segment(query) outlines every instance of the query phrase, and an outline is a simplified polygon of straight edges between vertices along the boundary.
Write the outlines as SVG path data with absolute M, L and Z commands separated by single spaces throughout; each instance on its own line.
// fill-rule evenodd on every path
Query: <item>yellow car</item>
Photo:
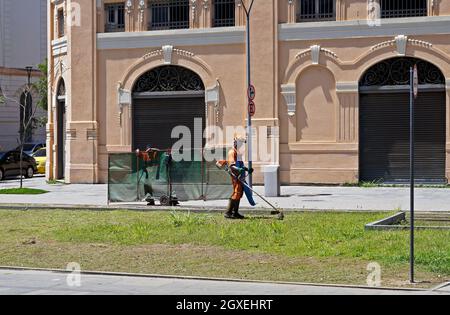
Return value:
M 46 172 L 46 159 L 47 161 L 46 152 L 46 148 L 41 148 L 32 155 L 35 160 L 36 160 L 37 168 L 37 173 L 40 174 L 45 174 Z

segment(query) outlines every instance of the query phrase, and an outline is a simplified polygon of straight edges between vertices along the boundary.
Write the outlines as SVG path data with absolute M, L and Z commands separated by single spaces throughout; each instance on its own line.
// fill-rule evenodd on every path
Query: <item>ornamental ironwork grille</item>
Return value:
M 427 0 L 380 0 L 381 12 L 381 18 L 397 18 L 408 17 L 427 16 Z
M 298 5 L 299 7 L 297 17 L 297 22 L 327 21 L 332 21 L 336 20 L 335 7 L 335 0 L 298 0 Z
M 414 58 L 408 57 L 397 57 L 399 58 L 394 58 L 383 61 L 373 66 L 366 71 L 360 82 L 360 87 L 385 86 L 397 86 L 401 85 L 405 86 L 410 84 L 410 68 L 417 64 L 419 77 L 419 85 L 441 85 L 445 84 L 445 79 L 440 69 L 428 62 Z
M 214 4 L 213 8 L 214 12 L 213 21 L 213 27 L 228 27 L 235 26 L 235 0 L 214 0 Z
M 105 32 L 121 32 L 125 31 L 125 11 L 124 4 L 122 3 L 119 3 L 115 4 L 111 4 L 105 5 L 105 17 L 106 21 L 105 26 Z
M 148 5 L 150 14 L 149 30 L 159 30 L 182 29 L 189 28 L 189 19 L 190 15 L 189 0 L 151 0 Z
M 165 92 L 184 91 L 204 91 L 205 89 L 203 82 L 199 76 L 191 70 L 177 66 L 162 66 L 147 72 L 140 77 L 134 86 L 133 93 Z

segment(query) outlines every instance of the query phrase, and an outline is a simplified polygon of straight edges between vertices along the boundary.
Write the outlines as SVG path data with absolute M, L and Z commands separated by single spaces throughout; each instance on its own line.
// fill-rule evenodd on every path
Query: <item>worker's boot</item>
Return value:
M 246 218 L 245 217 L 239 213 L 240 200 L 236 200 L 235 203 L 235 207 L 233 209 L 233 218 L 236 219 L 242 220 Z
M 227 219 L 234 219 L 233 214 L 235 202 L 233 199 L 229 199 L 228 208 L 227 206 L 227 211 L 224 216 Z

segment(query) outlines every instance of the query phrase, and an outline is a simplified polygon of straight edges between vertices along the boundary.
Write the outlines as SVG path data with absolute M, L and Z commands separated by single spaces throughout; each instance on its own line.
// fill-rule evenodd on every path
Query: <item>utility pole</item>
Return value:
M 415 190 L 415 144 L 415 100 L 418 95 L 418 88 L 419 82 L 418 77 L 417 66 L 415 66 L 410 68 L 410 282 L 415 284 Z
M 250 16 L 253 8 L 254 0 L 251 0 L 250 5 L 247 7 L 244 2 L 244 0 L 240 0 L 246 16 L 246 37 L 247 35 L 246 44 L 247 66 L 247 91 L 249 90 L 252 84 L 251 79 L 251 53 L 250 48 L 251 50 L 250 42 L 251 38 L 250 27 Z M 253 166 L 252 155 L 252 147 L 253 143 L 252 135 L 253 137 L 252 130 L 252 116 L 249 104 L 251 100 L 248 95 L 247 110 L 247 136 L 248 152 L 247 150 L 248 167 L 250 170 Z M 253 178 L 252 174 L 249 174 L 249 186 L 253 188 L 253 182 L 252 178 Z

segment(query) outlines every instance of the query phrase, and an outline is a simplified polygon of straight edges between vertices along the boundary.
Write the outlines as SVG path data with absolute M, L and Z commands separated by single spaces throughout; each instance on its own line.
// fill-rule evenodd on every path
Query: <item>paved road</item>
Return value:
M 335 210 L 409 210 L 409 188 L 371 188 L 349 187 L 318 187 L 288 186 L 281 189 L 282 197 L 276 198 L 267 198 L 279 207 L 286 209 Z M 51 192 L 49 194 L 30 196 L 0 195 L 0 204 L 16 204 L 20 203 L 60 205 L 89 205 L 102 206 L 107 204 L 107 185 L 48 185 L 43 177 L 38 177 L 25 182 L 26 187 L 46 189 Z M 450 211 L 450 189 L 430 188 L 417 189 L 416 196 L 416 210 L 421 211 Z M 221 209 L 225 208 L 227 200 L 205 202 L 201 201 L 183 202 L 182 205 L 210 209 L 217 208 Z M 18 187 L 18 179 L 0 182 L 0 188 Z M 266 204 L 257 198 L 258 207 L 268 208 Z M 241 206 L 248 207 L 248 203 L 244 200 Z M 140 204 L 124 204 L 123 206 L 136 206 Z M 263 192 L 263 187 L 256 187 L 258 191 Z
M 43 271 L 30 271 L 0 270 L 0 295 L 130 295 L 314 295 L 393 295 L 416 294 L 450 294 L 450 291 L 412 291 L 371 289 L 336 287 L 320 287 L 316 286 L 254 283 L 229 282 L 217 281 L 135 277 L 92 275 L 81 275 L 81 287 L 68 287 L 66 274 Z M 75 278 L 69 277 L 70 283 L 74 283 Z

